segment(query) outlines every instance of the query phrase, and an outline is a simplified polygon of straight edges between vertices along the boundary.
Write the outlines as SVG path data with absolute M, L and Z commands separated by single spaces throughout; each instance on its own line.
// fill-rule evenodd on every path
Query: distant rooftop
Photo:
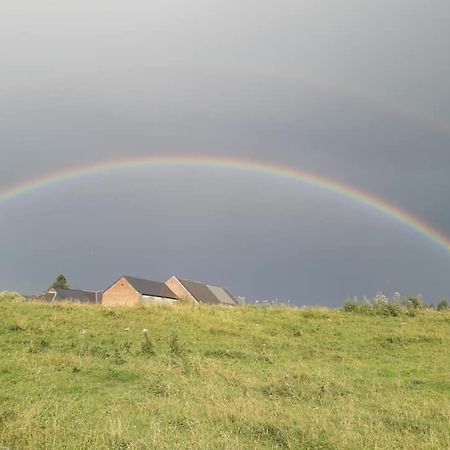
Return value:
M 178 280 L 185 288 L 198 302 L 210 304 L 218 304 L 237 305 L 238 303 L 235 297 L 226 289 L 222 287 L 216 286 L 194 281 L 178 278 Z
M 143 295 L 173 299 L 177 299 L 177 296 L 163 283 L 145 279 L 128 276 L 123 276 L 133 287 L 139 294 Z
M 88 291 L 66 288 L 50 288 L 44 296 L 48 300 L 54 301 L 75 300 L 79 300 L 80 302 L 91 303 L 101 303 L 102 296 L 102 292 L 96 292 Z M 51 299 L 50 296 L 54 296 Z

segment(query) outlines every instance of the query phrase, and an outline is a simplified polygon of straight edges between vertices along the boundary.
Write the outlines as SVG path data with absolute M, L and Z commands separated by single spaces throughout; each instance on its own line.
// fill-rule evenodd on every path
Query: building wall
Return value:
M 177 302 L 177 300 L 169 298 L 164 297 L 150 296 L 146 295 L 142 295 L 139 300 L 143 303 L 156 304 L 154 303 L 161 304 L 172 304 Z
M 137 305 L 140 300 L 140 295 L 128 282 L 125 278 L 121 278 L 103 293 L 102 304 L 106 306 L 126 306 Z
M 175 276 L 173 276 L 168 280 L 167 280 L 165 284 L 174 292 L 179 299 L 187 299 L 193 301 L 197 303 L 195 299 L 184 287 L 178 280 Z

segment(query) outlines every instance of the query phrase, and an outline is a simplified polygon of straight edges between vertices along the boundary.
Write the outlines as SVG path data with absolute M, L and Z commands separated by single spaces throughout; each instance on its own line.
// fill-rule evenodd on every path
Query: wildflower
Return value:
M 83 329 L 80 333 L 80 334 L 84 335 L 88 332 L 87 331 Z
M 377 292 L 376 296 L 374 298 L 374 303 L 377 305 L 384 305 L 388 304 L 388 298 L 381 292 Z
M 127 326 L 127 328 L 125 328 L 125 331 L 128 332 L 130 330 Z
M 143 334 L 147 334 L 148 332 L 149 331 L 145 328 L 142 330 Z

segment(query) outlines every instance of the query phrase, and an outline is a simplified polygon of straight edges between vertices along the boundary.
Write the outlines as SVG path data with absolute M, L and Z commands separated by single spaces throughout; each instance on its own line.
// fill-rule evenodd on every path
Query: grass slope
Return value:
M 12 449 L 184 449 L 240 449 L 244 448 L 345 449 L 379 448 L 436 449 L 450 448 L 450 352 L 450 314 L 424 310 L 416 317 L 371 317 L 334 310 L 242 307 L 231 309 L 216 307 L 184 305 L 110 309 L 90 306 L 33 304 L 3 300 L 0 304 L 0 445 Z M 147 329 L 148 342 L 142 329 Z

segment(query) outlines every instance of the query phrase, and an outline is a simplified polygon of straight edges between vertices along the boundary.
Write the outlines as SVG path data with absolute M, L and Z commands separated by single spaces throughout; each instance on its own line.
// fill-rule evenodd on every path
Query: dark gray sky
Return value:
M 13 183 L 70 166 L 121 157 L 179 154 L 223 155 L 272 162 L 311 171 L 349 183 L 392 202 L 450 235 L 450 55 L 448 51 L 450 8 L 448 1 L 429 0 L 264 1 L 99 1 L 2 1 L 0 20 L 0 190 Z M 422 293 L 430 303 L 450 295 L 450 253 L 392 219 L 337 195 L 287 180 L 229 170 L 168 168 L 129 171 L 80 179 L 54 185 L 0 204 L 0 288 L 31 293 L 42 292 L 60 271 L 65 273 L 74 288 L 102 289 L 124 273 L 163 281 L 173 274 L 224 285 L 249 299 L 277 299 L 303 304 L 339 304 L 348 296 L 385 292 Z

